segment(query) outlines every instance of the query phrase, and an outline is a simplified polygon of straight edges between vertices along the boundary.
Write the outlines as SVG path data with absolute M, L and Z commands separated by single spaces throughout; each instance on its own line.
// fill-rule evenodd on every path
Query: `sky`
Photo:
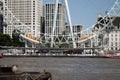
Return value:
M 85 27 L 89 27 L 96 23 L 97 21 L 97 17 L 98 13 L 100 13 L 104 16 L 105 16 L 105 12 L 110 10 L 113 5 L 115 2 L 115 0 L 68 0 L 68 3 L 71 17 L 72 23 L 73 24 L 81 24 L 85 26 Z M 44 0 L 44 2 L 47 2 L 52 1 L 54 0 Z

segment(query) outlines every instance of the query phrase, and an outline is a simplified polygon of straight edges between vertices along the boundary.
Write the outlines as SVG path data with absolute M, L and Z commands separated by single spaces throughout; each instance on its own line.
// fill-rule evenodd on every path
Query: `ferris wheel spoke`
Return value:
M 52 34 L 46 33 L 40 33 L 40 39 L 39 43 L 46 44 L 46 43 L 50 43 L 51 45 L 51 47 L 56 46 L 60 43 L 60 44 L 65 43 L 73 43 L 73 48 L 74 48 L 78 47 L 75 45 L 78 43 L 84 43 L 84 42 L 89 40 L 92 39 L 96 38 L 96 36 L 100 35 L 98 34 L 103 34 L 102 32 L 102 30 L 103 32 L 106 27 L 110 27 L 113 26 L 113 21 L 114 21 L 116 17 L 120 16 L 120 4 L 119 0 L 116 0 L 113 6 L 106 14 L 102 19 L 95 24 L 91 26 L 90 27 L 85 29 L 80 32 L 76 33 L 73 33 L 72 24 L 71 20 L 70 13 L 67 0 L 56 0 L 57 2 L 56 1 L 56 6 L 54 18 L 54 23 L 53 27 Z M 68 35 L 56 35 L 54 34 L 56 25 L 57 11 L 59 1 L 63 3 L 64 2 L 68 19 L 70 26 L 70 34 Z M 21 33 L 30 34 L 31 29 L 30 28 L 29 26 L 25 25 L 25 23 L 21 21 L 20 20 L 12 11 L 10 8 L 9 10 L 9 8 L 4 1 L 4 0 L 3 1 L 5 10 L 6 8 L 7 10 L 8 15 L 3 14 L 5 20 L 7 24 L 11 25 L 15 29 L 21 30 Z M 21 34 L 24 39 L 25 41 L 25 39 L 34 43 L 36 43 L 33 39 L 26 37 L 24 36 L 26 35 Z M 93 32 L 93 28 L 94 29 L 97 24 L 98 26 L 96 28 L 96 32 Z M 48 0 L 43 0 L 45 4 Z M 50 0 L 48 1 L 55 2 L 55 0 L 54 0 Z M 76 36 L 80 34 L 81 34 L 83 35 L 81 36 Z M 16 26 L 16 24 L 19 24 L 19 26 Z

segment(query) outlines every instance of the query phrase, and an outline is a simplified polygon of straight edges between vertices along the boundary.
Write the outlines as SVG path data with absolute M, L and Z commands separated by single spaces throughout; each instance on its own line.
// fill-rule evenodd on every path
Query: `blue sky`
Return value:
M 81 24 L 87 27 L 89 27 L 96 23 L 97 19 L 97 15 L 98 13 L 102 13 L 103 17 L 105 14 L 105 12 L 110 10 L 113 5 L 115 1 L 116 0 L 68 0 L 69 7 L 72 21 L 72 24 Z M 45 0 L 45 2 L 52 1 L 54 0 Z
M 97 17 L 98 13 L 102 13 L 102 15 L 105 15 L 105 11 L 109 11 L 110 9 L 113 5 L 115 1 L 116 0 L 68 0 L 69 4 L 70 11 L 71 13 L 72 23 L 75 24 L 82 24 L 86 26 L 87 27 L 92 26 L 97 21 Z

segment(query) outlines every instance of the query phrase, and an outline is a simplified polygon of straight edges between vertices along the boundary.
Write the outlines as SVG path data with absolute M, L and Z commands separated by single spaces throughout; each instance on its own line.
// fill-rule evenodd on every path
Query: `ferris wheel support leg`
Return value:
M 63 0 L 65 1 L 65 5 L 67 13 L 68 19 L 70 25 L 70 29 L 72 38 L 73 44 L 73 48 L 76 48 L 75 38 L 74 38 L 72 25 L 70 14 L 68 4 L 67 0 Z
M 93 46 L 93 41 L 94 40 L 90 39 L 91 43 L 91 50 L 90 51 L 92 56 L 93 50 L 92 51 Z
M 27 41 L 25 41 L 25 48 L 28 48 Z M 29 50 L 25 49 L 25 54 L 29 52 L 27 51 Z
M 34 48 L 35 48 L 36 44 L 32 43 L 32 48 Z M 33 55 L 35 52 L 35 50 L 34 49 L 31 51 Z
M 56 0 L 55 9 L 54 15 L 53 28 L 51 38 L 51 49 L 53 47 L 54 41 L 53 42 L 54 37 L 54 35 L 53 37 L 56 25 L 57 16 L 58 8 L 58 4 L 59 0 Z

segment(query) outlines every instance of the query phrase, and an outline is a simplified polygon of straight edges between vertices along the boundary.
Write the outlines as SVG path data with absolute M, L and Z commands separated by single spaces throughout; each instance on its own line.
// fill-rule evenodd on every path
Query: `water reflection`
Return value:
M 27 58 L 25 57 L 23 58 L 5 58 L 0 60 L 0 65 L 11 65 L 15 64 L 19 65 L 19 70 L 22 71 L 39 71 L 41 72 L 45 69 L 50 72 L 51 72 L 53 76 L 53 80 L 120 80 L 120 60 L 118 59 L 113 59 L 97 58 L 58 58 L 48 57 L 44 58 L 40 57 L 39 59 L 39 57 L 35 58 L 36 57 L 31 57 Z

